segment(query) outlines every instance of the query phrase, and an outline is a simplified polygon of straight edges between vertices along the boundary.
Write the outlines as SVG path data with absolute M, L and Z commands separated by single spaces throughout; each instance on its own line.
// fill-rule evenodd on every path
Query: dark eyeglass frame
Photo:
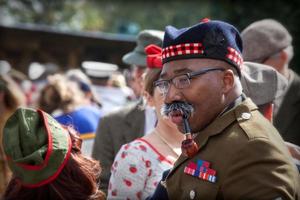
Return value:
M 208 68 L 193 72 L 191 72 L 183 74 L 178 75 L 170 79 L 166 80 L 158 80 L 154 82 L 153 81 L 153 86 L 156 87 L 158 87 L 161 93 L 165 94 L 169 89 L 171 84 L 172 83 L 176 89 L 182 89 L 186 88 L 190 85 L 190 81 L 187 86 L 179 87 L 178 86 L 173 80 L 181 76 L 185 76 L 190 80 L 195 77 L 198 76 L 203 75 L 209 72 L 214 71 L 224 71 L 227 69 L 220 67 L 214 67 L 212 68 Z M 167 90 L 165 86 L 168 85 L 167 88 Z

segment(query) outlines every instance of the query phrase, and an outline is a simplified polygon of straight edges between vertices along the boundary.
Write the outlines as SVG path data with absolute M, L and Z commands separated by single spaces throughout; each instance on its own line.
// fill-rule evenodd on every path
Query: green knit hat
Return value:
M 46 113 L 40 110 L 35 111 L 31 109 L 19 108 L 8 120 L 5 125 L 3 132 L 3 147 L 8 160 L 9 165 L 15 176 L 22 182 L 24 186 L 31 187 L 39 187 L 53 181 L 59 174 L 67 162 L 71 152 L 71 140 L 68 131 L 63 128 L 59 123 Z

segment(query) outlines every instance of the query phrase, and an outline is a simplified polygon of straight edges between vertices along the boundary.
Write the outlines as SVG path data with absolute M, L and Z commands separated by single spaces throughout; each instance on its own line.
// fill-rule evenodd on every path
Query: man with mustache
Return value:
M 163 69 L 159 80 L 154 83 L 165 96 L 165 103 L 169 104 L 181 102 L 185 102 L 192 105 L 194 110 L 188 120 L 192 132 L 195 136 L 194 141 L 199 149 L 188 155 L 181 155 L 166 178 L 161 184 L 166 187 L 169 199 L 298 199 L 300 195 L 299 174 L 280 135 L 271 123 L 260 114 L 255 104 L 243 94 L 243 89 L 240 82 L 241 68 L 243 61 L 241 54 L 242 50 L 242 42 L 239 33 L 236 28 L 229 24 L 221 21 L 211 21 L 207 19 L 191 27 L 180 29 L 170 26 L 166 26 L 162 53 Z M 184 119 L 182 112 L 171 111 L 168 115 L 180 130 L 184 131 L 183 123 Z

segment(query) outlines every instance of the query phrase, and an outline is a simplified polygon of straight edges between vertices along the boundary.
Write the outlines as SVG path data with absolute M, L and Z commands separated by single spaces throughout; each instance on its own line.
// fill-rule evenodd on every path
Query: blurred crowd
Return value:
M 148 199 L 154 192 L 156 188 L 161 187 L 160 180 L 164 171 L 172 168 L 182 153 L 182 143 L 186 138 L 170 119 L 163 115 L 161 111 L 166 101 L 166 92 L 170 95 L 171 88 L 181 89 L 181 84 L 192 84 L 185 77 L 170 79 L 166 82 L 159 82 L 167 73 L 161 76 L 163 64 L 161 58 L 163 42 L 167 40 L 163 31 L 153 30 L 142 30 L 137 37 L 136 47 L 130 52 L 123 56 L 123 62 L 128 65 L 128 69 L 121 69 L 116 65 L 109 63 L 86 61 L 78 68 L 72 68 L 64 71 L 54 64 L 50 63 L 32 63 L 28 68 L 28 73 L 24 74 L 4 60 L 0 61 L 0 167 L 0 195 L 5 193 L 4 199 L 25 199 L 33 196 L 26 196 L 26 188 L 46 186 L 23 175 L 28 173 L 29 169 L 20 170 L 13 159 L 20 160 L 27 164 L 38 163 L 37 158 L 28 158 L 31 154 L 44 145 L 46 149 L 51 145 L 45 140 L 40 140 L 38 133 L 38 129 L 30 130 L 31 125 L 36 118 L 48 119 L 41 124 L 36 122 L 41 127 L 50 127 L 58 121 L 58 126 L 66 127 L 71 136 L 77 139 L 72 139 L 72 150 L 68 150 L 67 146 L 54 143 L 53 152 L 58 152 L 59 146 L 66 151 L 71 151 L 73 162 L 81 164 L 83 169 L 87 162 L 90 169 L 100 177 L 90 178 L 91 182 L 97 183 L 97 189 L 89 190 L 82 199 L 104 199 L 106 193 L 107 199 Z M 243 94 L 238 101 L 243 102 L 246 97 L 250 97 L 260 112 L 269 122 L 275 126 L 281 136 L 288 151 L 293 164 L 300 168 L 300 76 L 288 66 L 293 57 L 292 37 L 282 24 L 272 19 L 267 19 L 252 23 L 241 34 L 244 61 L 238 75 L 240 77 Z M 46 190 L 54 193 L 51 199 L 76 199 L 70 196 L 64 196 L 64 190 L 56 189 L 62 186 L 54 184 Z M 18 177 L 23 177 L 29 183 L 29 187 L 16 189 L 13 185 L 18 185 Z M 23 145 L 18 152 L 9 147 L 10 143 L 16 146 Z M 55 134 L 58 128 L 53 131 L 46 129 L 49 134 L 53 134 L 53 141 L 58 138 Z M 19 132 L 17 141 L 7 133 Z M 58 171 L 59 167 L 49 166 L 49 170 Z M 37 134 L 31 139 L 25 135 L 30 133 Z M 73 176 L 79 176 L 77 171 L 72 168 L 67 172 L 76 171 Z M 245 111 L 241 118 L 250 119 Z M 192 198 L 194 190 L 190 190 L 188 195 Z M 218 60 L 219 55 L 208 57 Z M 32 147 L 24 144 L 29 142 L 33 142 Z M 89 181 L 77 179 L 85 184 Z M 61 139 L 62 141 L 67 143 L 69 139 Z M 34 192 L 43 193 L 45 189 Z M 42 195 L 36 199 L 47 198 Z M 2 145 L 2 141 L 6 140 L 7 144 Z M 73 145 L 78 140 L 80 145 Z M 78 189 L 85 186 L 78 184 Z M 209 42 L 212 38 L 204 38 Z M 214 48 L 222 48 L 216 44 Z M 168 87 L 170 91 L 162 91 Z M 24 127 L 29 127 L 27 133 Z M 12 153 L 8 159 L 7 153 Z M 175 94 L 174 101 L 178 100 Z M 49 151 L 38 150 L 45 153 Z M 155 200 L 155 195 L 150 197 Z M 53 158 L 52 162 L 58 162 Z M 161 198 L 166 197 L 162 194 Z
M 53 64 L 46 64 L 34 63 L 29 66 L 28 74 L 24 74 L 11 67 L 6 61 L 1 61 L 1 84 L 5 92 L 9 93 L 9 99 L 3 102 L 6 109 L 8 110 L 3 117 L 1 124 L 5 122 L 9 115 L 20 106 L 24 106 L 42 110 L 50 114 L 62 124 L 73 126 L 75 130 L 82 134 L 82 138 L 87 139 L 93 139 L 100 117 L 107 113 L 138 100 L 138 97 L 131 88 L 127 86 L 124 74 L 118 70 L 117 66 L 112 64 L 96 62 L 84 62 L 82 69 L 72 69 L 63 71 Z M 93 144 L 89 143 L 87 146 L 83 145 L 83 150 L 87 155 L 91 155 L 91 148 Z M 7 101 L 8 105 L 5 104 Z

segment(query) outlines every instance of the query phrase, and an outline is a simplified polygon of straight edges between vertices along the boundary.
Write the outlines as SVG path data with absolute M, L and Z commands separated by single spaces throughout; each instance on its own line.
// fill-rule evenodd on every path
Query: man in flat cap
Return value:
M 221 21 L 211 21 L 206 19 L 191 27 L 180 29 L 167 25 L 165 32 L 162 55 L 163 69 L 159 80 L 154 83 L 165 96 L 165 104 L 171 106 L 179 103 L 188 104 L 193 107 L 193 111 L 188 120 L 193 139 L 196 144 L 187 154 L 182 154 L 161 184 L 165 185 L 169 199 L 295 199 L 299 198 L 300 192 L 299 174 L 280 135 L 271 123 L 260 114 L 256 105 L 244 95 L 240 79 L 243 60 L 242 55 L 242 41 L 236 28 L 229 24 Z M 180 112 L 176 109 L 167 115 L 183 131 L 188 130 L 184 112 Z M 186 148 L 188 143 L 183 143 L 182 148 Z
M 150 132 L 154 127 L 156 120 L 155 111 L 151 108 L 142 109 L 142 98 L 138 102 L 104 116 L 101 120 L 97 130 L 95 141 L 93 149 L 92 157 L 100 161 L 103 170 L 101 174 L 101 188 L 106 192 L 107 192 L 111 166 L 117 153 L 123 144 L 127 143 Z M 142 96 L 142 75 L 147 66 L 146 59 L 146 54 L 143 49 L 150 44 L 154 44 L 160 46 L 162 45 L 163 33 L 162 31 L 154 30 L 143 30 L 138 34 L 137 41 L 137 45 L 134 50 L 123 56 L 123 62 L 132 66 L 133 70 L 134 85 L 134 89 L 137 96 Z
M 244 60 L 254 62 L 265 64 L 271 66 L 284 76 L 288 81 L 288 86 L 284 92 L 284 96 L 275 101 L 274 118 L 274 125 L 278 130 L 284 140 L 295 144 L 300 145 L 300 132 L 299 134 L 300 126 L 300 78 L 298 74 L 289 68 L 289 64 L 293 57 L 292 37 L 286 28 L 282 24 L 275 20 L 271 19 L 263 19 L 255 22 L 251 24 L 242 31 L 241 35 L 243 42 L 244 50 L 243 52 Z

